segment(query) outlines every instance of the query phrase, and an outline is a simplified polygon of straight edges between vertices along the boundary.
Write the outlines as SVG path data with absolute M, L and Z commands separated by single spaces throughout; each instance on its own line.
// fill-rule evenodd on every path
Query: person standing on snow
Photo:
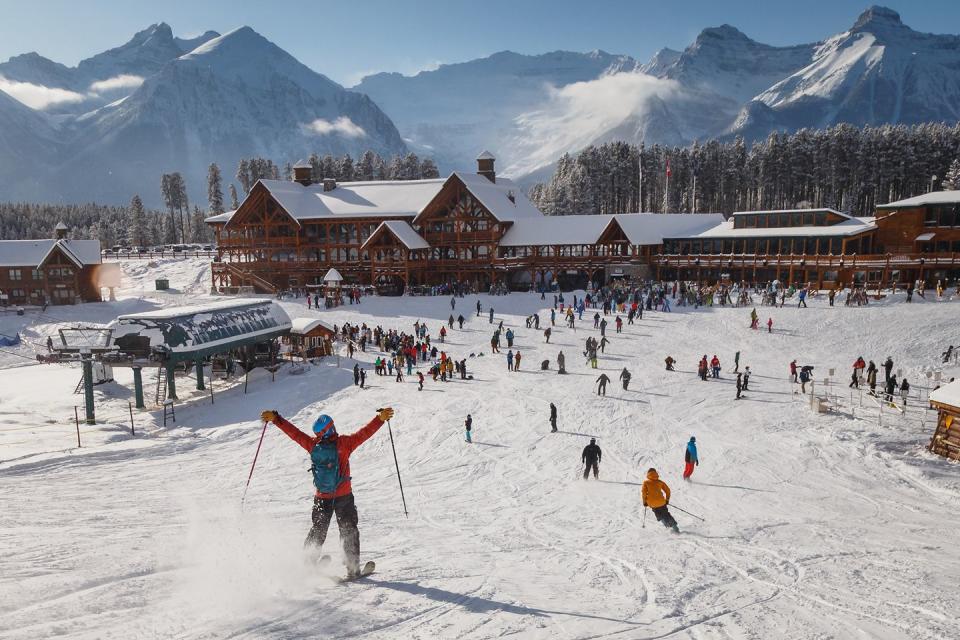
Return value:
M 790 374 L 794 383 L 798 383 L 797 374 L 797 364 L 795 359 L 790 362 Z
M 422 391 L 425 379 L 423 373 L 419 371 L 417 372 L 418 382 L 418 391 Z
M 481 303 L 478 298 L 476 303 L 477 317 L 481 316 L 482 307 Z
M 736 395 L 735 399 L 740 399 L 742 394 L 743 386 L 743 373 L 737 373 L 736 386 Z
M 674 533 L 680 533 L 675 520 L 668 510 L 669 501 L 671 493 L 668 485 L 661 480 L 655 468 L 650 468 L 642 485 L 641 494 L 644 507 L 648 507 L 652 509 L 658 521 L 668 528 L 672 529 Z
M 508 371 L 512 371 L 513 369 L 514 356 L 512 350 L 509 350 L 507 356 L 506 360 L 507 358 Z
M 622 384 L 624 391 L 628 390 L 628 386 L 631 378 L 631 374 L 625 366 L 618 377 L 622 380 Z
M 602 456 L 602 452 L 600 448 L 595 442 L 595 438 L 591 438 L 590 443 L 583 450 L 581 459 L 585 466 L 582 479 L 587 480 L 592 468 L 594 477 L 598 480 L 598 465 Z
M 360 374 L 359 372 L 360 378 L 360 383 L 359 385 L 361 389 L 364 389 L 365 387 L 366 374 L 365 369 L 360 369 Z
M 513 371 L 515 372 L 519 371 L 521 358 L 521 354 L 519 350 L 516 350 L 514 357 L 514 364 Z
M 712 378 L 719 378 L 719 373 L 721 369 L 719 358 L 715 354 L 710 361 L 710 366 L 712 373 Z
M 597 392 L 598 396 L 601 395 L 606 396 L 606 386 L 610 379 L 605 373 L 602 373 L 595 382 L 599 383 Z
M 691 436 L 686 446 L 685 455 L 685 468 L 683 474 L 683 480 L 689 480 L 695 468 L 699 464 L 695 437 Z
M 549 420 L 551 425 L 551 432 L 557 432 L 557 409 L 554 403 L 550 402 L 550 416 Z
M 358 524 L 358 515 L 352 490 L 349 459 L 354 450 L 375 434 L 394 414 L 393 408 L 384 408 L 365 426 L 355 433 L 341 436 L 337 433 L 333 419 L 327 415 L 320 415 L 314 422 L 312 436 L 305 433 L 279 415 L 276 410 L 263 411 L 261 415 L 263 421 L 275 424 L 292 440 L 309 452 L 312 463 L 311 469 L 316 490 L 312 512 L 312 525 L 303 546 L 318 555 L 325 541 L 331 520 L 336 514 L 348 577 L 353 578 L 360 575 L 360 542 Z
M 468 414 L 465 421 L 465 441 L 468 443 L 472 443 L 471 430 L 472 432 L 472 415 Z
M 668 356 L 665 360 L 666 370 L 669 371 L 673 371 L 675 370 L 673 366 L 676 360 L 671 357 L 673 356 Z
M 558 368 L 558 374 L 566 374 L 565 365 L 565 357 L 562 350 L 558 352 L 557 360 Z
M 353 370 L 354 384 L 355 386 L 359 386 L 360 374 L 359 364 L 355 364 Z
M 749 379 L 751 375 L 750 367 L 746 365 L 743 375 L 743 391 L 749 391 Z
M 489 323 L 492 324 L 494 319 L 494 309 L 492 306 L 489 310 Z
M 877 372 L 878 370 L 874 362 L 871 360 L 867 368 L 867 381 L 870 388 L 870 394 L 876 396 Z
M 734 368 L 733 372 L 736 373 L 740 370 L 739 369 L 740 351 L 735 352 L 734 361 Z

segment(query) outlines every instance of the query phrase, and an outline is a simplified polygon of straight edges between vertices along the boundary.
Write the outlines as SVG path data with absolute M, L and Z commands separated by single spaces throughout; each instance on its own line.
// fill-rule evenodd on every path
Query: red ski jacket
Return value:
M 350 474 L 349 457 L 353 451 L 378 431 L 384 423 L 378 417 L 374 417 L 367 425 L 355 433 L 337 436 L 337 454 L 339 462 L 341 476 L 346 479 L 337 489 L 334 493 L 322 493 L 318 490 L 315 495 L 322 499 L 330 499 L 339 497 L 352 493 Z M 321 439 L 303 432 L 281 416 L 275 423 L 285 434 L 302 447 L 309 453 Z

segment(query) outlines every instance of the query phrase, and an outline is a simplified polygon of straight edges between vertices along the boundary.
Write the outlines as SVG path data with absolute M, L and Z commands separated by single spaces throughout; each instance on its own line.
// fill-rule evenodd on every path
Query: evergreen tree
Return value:
M 954 159 L 945 175 L 941 184 L 942 190 L 955 190 L 960 189 L 960 158 Z
M 236 177 L 240 184 L 245 195 L 248 194 L 252 185 L 250 179 L 249 167 L 246 159 L 241 159 L 239 162 Z
M 239 206 L 238 196 L 237 191 L 233 183 L 229 184 L 229 193 L 231 201 L 231 206 L 232 210 L 236 210 Z
M 224 212 L 221 174 L 219 168 L 215 163 L 211 163 L 208 168 L 207 184 L 208 186 L 208 205 L 211 215 L 217 215 Z
M 429 158 L 424 158 L 421 163 L 419 172 L 421 179 L 434 179 L 440 177 L 439 169 L 433 159 Z
M 127 241 L 132 247 L 141 247 L 146 245 L 149 233 L 147 227 L 147 222 L 142 201 L 139 195 L 134 195 L 131 200 L 128 210 L 128 215 L 129 219 Z

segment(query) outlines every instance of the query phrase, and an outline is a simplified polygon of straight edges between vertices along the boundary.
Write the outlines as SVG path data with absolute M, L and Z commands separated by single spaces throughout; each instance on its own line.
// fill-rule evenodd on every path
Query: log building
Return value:
M 24 240 L 0 240 L 0 304 L 19 305 L 68 304 L 101 300 L 101 265 L 100 244 L 98 240 L 72 240 L 67 238 L 68 228 L 62 222 L 56 226 L 56 237 L 52 239 Z
M 213 287 L 220 289 L 249 285 L 266 292 L 318 284 L 330 267 L 341 271 L 347 284 L 374 284 L 383 292 L 399 292 L 412 287 L 457 282 L 484 289 L 496 282 L 518 289 L 557 281 L 563 289 L 625 277 L 715 281 L 810 283 L 819 288 L 842 285 L 890 286 L 919 280 L 953 282 L 960 277 L 960 191 L 936 192 L 879 206 L 874 217 L 854 217 L 828 208 L 736 212 L 726 219 L 720 214 L 644 214 L 544 216 L 513 181 L 496 176 L 493 156 L 485 151 L 478 159 L 477 173 L 455 172 L 445 179 L 409 181 L 335 183 L 331 178 L 314 183 L 307 163 L 295 166 L 293 181 L 259 180 L 236 211 L 208 218 L 217 236 L 217 255 L 212 268 Z

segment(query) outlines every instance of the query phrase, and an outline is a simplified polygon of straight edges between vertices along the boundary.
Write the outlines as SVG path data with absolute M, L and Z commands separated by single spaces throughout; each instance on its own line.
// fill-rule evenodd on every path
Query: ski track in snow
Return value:
M 475 318 L 475 295 L 456 301 L 468 322 L 442 345 L 466 360 L 474 381 L 427 382 L 421 394 L 412 375 L 403 384 L 371 373 L 377 351 L 356 354 L 368 371 L 369 390 L 352 386 L 352 360 L 330 358 L 301 375 L 252 375 L 249 391 L 217 381 L 216 405 L 198 396 L 177 406 L 178 424 L 164 429 L 157 411 L 138 414 L 138 436 L 122 431 L 128 393 L 115 384 L 97 388 L 98 414 L 114 417 L 84 432 L 85 448 L 71 448 L 74 369 L 31 366 L 0 369 L 0 548 L 0 638 L 396 638 L 939 638 L 960 637 L 959 553 L 953 541 L 960 522 L 958 467 L 924 452 L 933 426 L 913 407 L 903 419 L 886 413 L 881 427 L 865 408 L 818 416 L 785 378 L 789 359 L 816 365 L 818 385 L 831 366 L 840 385 L 858 354 L 879 362 L 889 354 L 916 384 L 947 343 L 956 343 L 956 302 L 828 308 L 819 298 L 808 309 L 756 307 L 774 320 L 775 334 L 747 329 L 749 308 L 675 308 L 672 314 L 650 312 L 617 335 L 611 321 L 607 350 L 594 371 L 581 358 L 583 340 L 594 332 L 589 311 L 573 333 L 558 323 L 550 345 L 523 324 L 524 315 L 544 307 L 538 296 L 514 294 L 479 300 L 515 331 L 523 359 L 521 372 L 507 373 L 505 354 L 490 354 L 488 317 Z M 377 561 L 377 573 L 358 582 L 337 586 L 302 559 L 301 544 L 310 522 L 311 489 L 306 454 L 272 426 L 267 433 L 245 504 L 239 503 L 260 430 L 259 411 L 272 407 L 305 429 L 319 412 L 333 414 L 342 433 L 360 427 L 386 404 L 398 410 L 392 424 L 410 515 L 404 518 L 386 427 L 352 455 L 363 558 Z M 183 261 L 152 265 L 124 264 L 127 284 L 118 303 L 52 309 L 57 319 L 107 321 L 113 314 L 203 298 L 209 266 Z M 294 315 L 319 315 L 331 322 L 360 321 L 409 331 L 419 317 L 434 334 L 450 312 L 449 298 L 366 298 L 363 304 L 315 313 L 292 301 L 282 303 Z M 674 509 L 683 533 L 673 536 L 640 507 L 639 486 L 652 465 L 673 489 L 673 504 L 707 518 L 702 522 Z M 592 435 L 604 449 L 599 482 L 581 480 L 580 452 Z M 744 399 L 735 403 L 731 361 L 736 350 L 755 373 Z M 689 484 L 680 479 L 685 441 L 696 434 L 702 461 Z M 700 381 L 693 372 L 701 354 L 718 355 L 724 367 L 720 380 Z M 563 347 L 570 375 L 538 369 Z M 329 572 L 340 573 L 338 531 L 333 523 L 325 549 L 335 556 Z M 161 274 L 170 276 L 175 294 L 150 292 L 150 282 Z M 601 371 L 613 378 L 605 397 L 597 397 L 594 381 Z M 559 433 L 549 433 L 548 403 L 559 406 Z M 474 415 L 473 445 L 463 442 L 463 418 Z M 20 318 L 39 337 L 51 320 Z M 627 392 L 615 377 L 625 365 L 634 376 Z M 664 372 L 663 358 L 676 357 L 678 372 Z

